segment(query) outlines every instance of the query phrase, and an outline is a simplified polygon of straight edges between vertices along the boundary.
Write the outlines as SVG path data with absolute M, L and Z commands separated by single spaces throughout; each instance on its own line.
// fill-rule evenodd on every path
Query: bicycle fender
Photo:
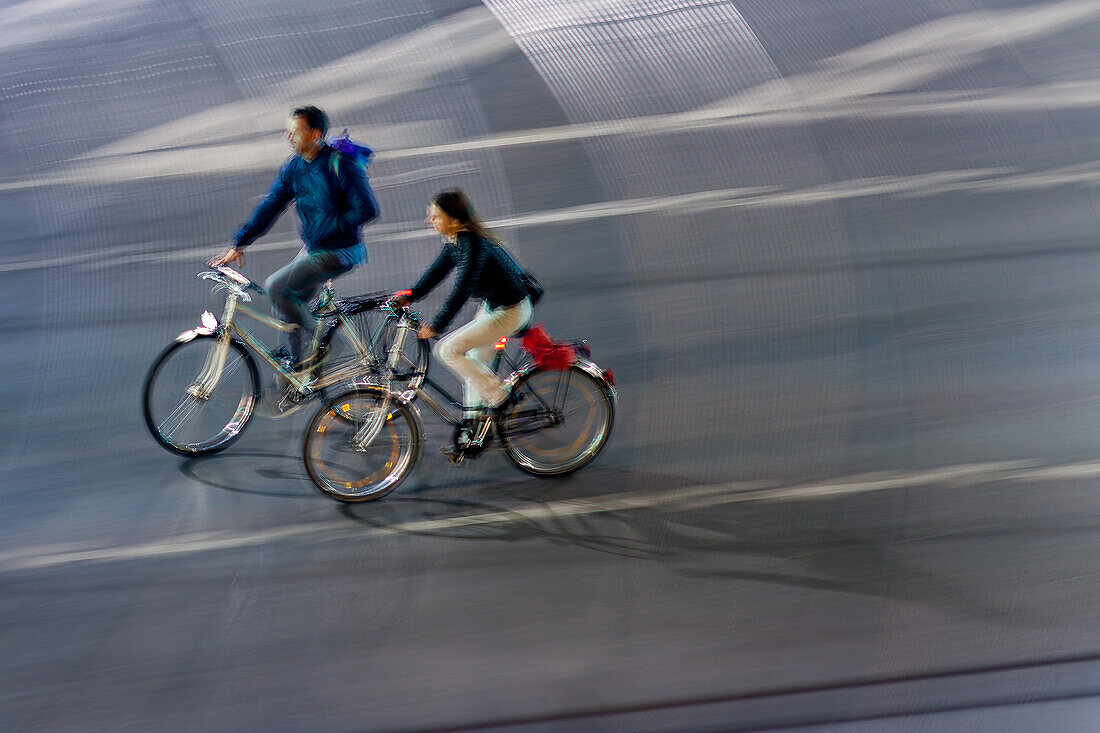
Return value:
M 182 343 L 188 342 L 200 335 L 212 335 L 216 330 L 218 325 L 216 317 L 208 311 L 204 311 L 200 319 L 202 325 L 184 331 L 177 336 L 175 340 Z
M 603 369 L 593 362 L 578 355 L 572 367 L 581 370 L 590 376 L 602 386 L 611 399 L 614 405 L 618 405 L 618 390 L 614 383 L 608 378 L 607 374 Z M 504 381 L 513 390 L 518 383 L 532 373 L 541 369 L 537 365 L 531 364 L 513 373 Z
M 595 363 L 579 356 L 574 363 L 574 367 L 579 369 L 592 377 L 603 386 L 612 400 L 613 404 L 617 405 L 618 401 L 618 389 L 608 376 L 608 373 Z

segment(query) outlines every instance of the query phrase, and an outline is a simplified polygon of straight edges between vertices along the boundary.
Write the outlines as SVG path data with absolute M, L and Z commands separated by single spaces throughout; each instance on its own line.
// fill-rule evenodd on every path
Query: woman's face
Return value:
M 445 236 L 453 236 L 465 228 L 461 222 L 442 211 L 436 204 L 433 203 L 428 206 L 426 220 L 436 231 Z

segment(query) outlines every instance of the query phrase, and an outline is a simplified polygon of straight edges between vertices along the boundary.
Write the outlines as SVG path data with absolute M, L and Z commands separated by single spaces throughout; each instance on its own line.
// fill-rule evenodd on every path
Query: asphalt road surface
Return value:
M 1100 5 L 1094 0 L 651 0 L 505 0 L 301 2 L 26 0 L 0 4 L 0 334 L 0 729 L 14 731 L 885 731 L 1096 731 L 1100 723 L 1100 288 Z M 425 456 L 399 490 L 379 502 L 343 507 L 314 491 L 299 457 L 307 411 L 285 420 L 257 419 L 233 448 L 213 458 L 185 461 L 158 448 L 140 420 L 140 383 L 156 353 L 215 301 L 196 274 L 249 214 L 287 153 L 282 132 L 288 110 L 312 102 L 379 151 L 370 176 L 384 214 L 365 231 L 371 261 L 339 282 L 343 294 L 408 287 L 439 246 L 421 220 L 431 193 L 458 184 L 548 288 L 537 314 L 555 336 L 589 338 L 597 362 L 614 370 L 622 398 L 611 442 L 594 464 L 564 481 L 529 478 L 496 451 L 455 469 L 437 451 L 449 431 L 430 418 Z M 299 248 L 290 212 L 248 252 L 245 272 L 261 281 Z

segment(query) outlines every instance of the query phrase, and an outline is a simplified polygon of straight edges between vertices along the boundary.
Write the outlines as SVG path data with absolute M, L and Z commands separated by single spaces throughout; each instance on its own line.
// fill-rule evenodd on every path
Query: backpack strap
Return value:
M 339 176 L 341 154 L 337 151 L 330 148 L 330 159 L 328 168 L 332 176 L 332 182 L 334 194 L 336 198 L 337 211 L 341 211 L 342 207 L 346 207 L 347 193 Z

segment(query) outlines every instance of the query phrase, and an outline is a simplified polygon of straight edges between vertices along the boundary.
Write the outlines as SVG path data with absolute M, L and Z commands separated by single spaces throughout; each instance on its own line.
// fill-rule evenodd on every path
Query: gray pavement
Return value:
M 1094 1 L 740 2 L 335 2 L 320 13 L 307 4 L 30 2 L 0 7 L 0 283 L 4 358 L 0 363 L 0 729 L 33 731 L 798 730 L 813 731 L 1094 730 L 1100 677 L 1097 550 L 1100 543 L 1100 308 L 1097 297 L 1100 154 L 1100 9 Z M 370 171 L 384 217 L 366 231 L 371 262 L 339 282 L 343 293 L 407 287 L 439 246 L 420 223 L 430 193 L 460 184 L 549 290 L 537 313 L 555 335 L 589 338 L 597 361 L 614 369 L 622 396 L 613 438 L 596 463 L 565 481 L 533 480 L 493 452 L 457 470 L 435 451 L 448 430 L 429 419 L 426 455 L 403 486 L 381 502 L 341 507 L 313 490 L 299 458 L 304 417 L 256 421 L 227 453 L 184 461 L 157 448 L 140 420 L 140 382 L 156 353 L 214 302 L 196 274 L 261 197 L 285 152 L 280 132 L 289 107 L 314 102 L 380 151 Z M 260 280 L 295 253 L 293 216 L 288 214 L 249 254 L 245 271 Z

